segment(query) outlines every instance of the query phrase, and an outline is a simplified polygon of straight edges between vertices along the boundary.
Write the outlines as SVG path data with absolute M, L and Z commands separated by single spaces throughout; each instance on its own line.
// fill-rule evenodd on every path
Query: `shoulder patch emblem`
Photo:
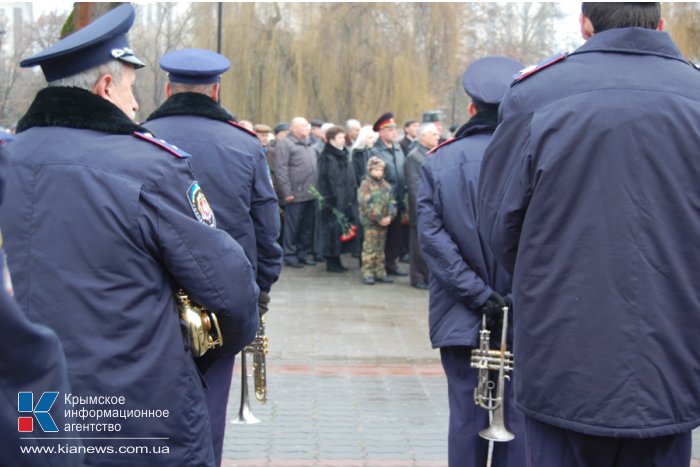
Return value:
M 198 182 L 194 181 L 190 186 L 187 192 L 187 197 L 196 218 L 200 222 L 214 228 L 216 227 L 216 221 L 214 213 Z
M 133 135 L 151 143 L 162 148 L 163 149 L 179 158 L 187 158 L 191 157 L 190 154 L 179 148 L 178 147 L 168 143 L 164 140 L 156 138 L 151 133 L 139 132 L 133 132 Z
M 257 140 L 257 135 L 256 133 L 251 131 L 232 120 L 228 120 L 228 123 L 233 126 L 256 138 Z
M 564 52 L 561 52 L 556 55 L 545 60 L 535 65 L 530 66 L 525 68 L 517 73 L 514 77 L 514 84 L 521 81 L 530 76 L 552 65 L 565 59 L 568 55 Z

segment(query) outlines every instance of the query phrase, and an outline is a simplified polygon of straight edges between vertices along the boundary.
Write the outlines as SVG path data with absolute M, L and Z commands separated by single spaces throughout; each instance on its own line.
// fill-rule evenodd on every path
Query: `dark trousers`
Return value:
M 478 370 L 470 368 L 471 347 L 461 346 L 440 348 L 441 361 L 447 378 L 449 407 L 448 460 L 450 467 L 485 467 L 488 453 L 488 441 L 479 436 L 479 431 L 489 426 L 489 413 L 474 403 L 474 389 L 477 384 Z M 505 387 L 505 395 L 506 399 L 504 416 L 506 428 L 515 435 L 515 439 L 509 442 L 494 442 L 492 467 L 524 467 L 526 463 L 524 415 L 514 407 L 512 383 L 506 380 Z M 549 467 L 570 467 L 563 464 L 540 464 Z
M 315 200 L 287 204 L 285 207 L 285 216 L 283 242 L 283 247 L 284 257 L 286 261 L 294 261 L 297 259 L 306 259 L 314 227 L 314 220 Z
M 211 426 L 212 438 L 217 466 L 221 465 L 222 459 L 222 454 L 226 424 L 226 417 L 227 407 L 233 371 L 235 356 L 218 358 L 206 372 L 204 378 L 207 387 L 206 391 L 208 408 Z
M 410 228 L 407 224 L 402 224 L 400 231 L 400 239 L 399 258 L 407 254 L 410 254 Z
M 400 254 L 402 224 L 397 216 L 389 225 L 386 232 L 385 253 L 385 265 L 388 275 L 398 268 L 398 261 Z
M 530 417 L 526 417 L 525 423 L 528 441 L 527 453 L 528 467 L 553 466 L 580 467 L 688 467 L 690 463 L 691 449 L 691 432 L 652 438 L 615 438 L 589 435 L 553 426 L 536 420 Z
M 410 260 L 410 283 L 415 286 L 422 283 L 427 285 L 428 281 L 428 269 L 422 257 L 419 246 L 418 241 L 417 226 L 410 226 L 410 248 L 409 252 Z

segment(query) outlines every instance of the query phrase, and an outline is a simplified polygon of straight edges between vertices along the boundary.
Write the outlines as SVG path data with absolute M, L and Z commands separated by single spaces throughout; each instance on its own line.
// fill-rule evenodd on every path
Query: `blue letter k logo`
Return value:
M 59 432 L 58 428 L 50 414 L 48 413 L 58 396 L 58 392 L 51 391 L 49 392 L 44 392 L 35 406 L 33 404 L 33 392 L 18 392 L 18 411 L 21 413 L 32 412 L 43 432 Z

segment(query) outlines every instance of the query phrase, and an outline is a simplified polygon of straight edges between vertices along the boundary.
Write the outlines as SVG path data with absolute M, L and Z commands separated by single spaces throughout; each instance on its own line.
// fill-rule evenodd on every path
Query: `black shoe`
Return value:
M 397 276 L 407 276 L 408 274 L 406 271 L 398 267 L 394 268 L 392 268 L 386 270 L 387 274 Z
M 412 284 L 413 287 L 418 289 L 425 290 L 429 289 L 429 284 L 424 282 L 422 282 L 414 285 Z
M 292 268 L 303 268 L 303 264 L 302 264 L 298 261 L 289 261 L 285 260 L 285 265 Z
M 316 262 L 321 263 L 325 262 L 325 260 L 323 256 L 317 255 L 314 258 Z
M 375 280 L 374 277 L 369 276 L 363 278 L 363 283 L 367 285 L 373 285 L 375 284 Z
M 326 257 L 326 263 L 327 271 L 337 273 L 345 272 L 348 270 L 343 267 L 340 261 L 339 257 Z
M 391 278 L 387 277 L 381 277 L 374 279 L 379 283 L 392 283 L 395 281 Z
M 303 259 L 299 259 L 299 261 L 302 265 L 303 264 L 310 266 L 314 266 L 318 263 L 312 259 L 306 258 Z

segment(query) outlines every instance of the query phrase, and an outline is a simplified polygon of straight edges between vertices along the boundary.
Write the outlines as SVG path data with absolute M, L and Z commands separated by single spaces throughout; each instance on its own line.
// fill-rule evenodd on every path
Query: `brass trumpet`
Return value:
M 506 442 L 514 439 L 514 435 L 506 428 L 504 420 L 504 407 L 505 401 L 504 390 L 505 380 L 510 379 L 506 373 L 513 370 L 514 360 L 514 355 L 508 351 L 506 346 L 508 322 L 508 306 L 503 306 L 503 322 L 500 349 L 496 350 L 490 349 L 490 332 L 487 328 L 486 316 L 482 316 L 482 327 L 480 331 L 480 343 L 479 348 L 473 349 L 471 353 L 471 367 L 479 370 L 477 385 L 474 390 L 474 398 L 475 404 L 491 413 L 491 421 L 489 426 L 478 433 L 481 437 L 491 441 Z M 496 384 L 489 379 L 490 371 L 498 371 Z M 496 396 L 493 394 L 495 388 Z
M 250 408 L 247 378 L 247 373 L 246 354 L 251 353 L 253 357 L 253 369 L 254 391 L 257 400 L 264 404 L 267 400 L 266 363 L 266 355 L 269 349 L 269 340 L 265 333 L 265 318 L 261 315 L 259 326 L 254 340 L 241 351 L 241 398 L 238 415 L 232 422 L 235 424 L 253 424 L 261 422 L 253 414 Z
M 223 346 L 223 339 L 216 315 L 205 308 L 192 302 L 187 294 L 181 288 L 175 292 L 176 303 L 180 317 L 187 325 L 191 350 L 194 357 L 201 357 L 210 349 Z

